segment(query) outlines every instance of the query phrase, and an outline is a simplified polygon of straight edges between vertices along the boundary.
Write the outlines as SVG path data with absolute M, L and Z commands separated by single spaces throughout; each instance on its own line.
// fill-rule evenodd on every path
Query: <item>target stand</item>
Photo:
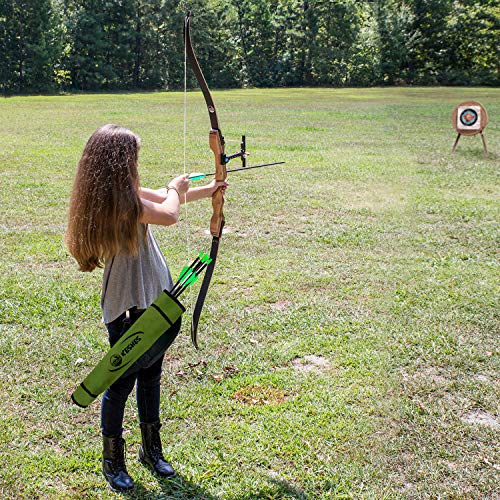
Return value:
M 458 134 L 452 148 L 452 153 L 456 152 L 455 151 L 461 135 L 470 136 L 480 134 L 483 146 L 483 149 L 485 156 L 489 156 L 483 131 L 488 122 L 488 116 L 485 108 L 478 101 L 466 101 L 459 104 L 454 110 L 452 116 L 452 124 Z

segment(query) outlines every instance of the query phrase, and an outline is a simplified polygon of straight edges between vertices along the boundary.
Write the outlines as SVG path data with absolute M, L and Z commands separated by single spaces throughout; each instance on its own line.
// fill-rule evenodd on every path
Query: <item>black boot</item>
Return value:
M 125 440 L 120 436 L 107 437 L 103 435 L 103 453 L 102 468 L 103 474 L 113 490 L 120 492 L 133 490 L 134 484 L 126 469 L 125 458 Z
M 167 462 L 163 456 L 160 435 L 159 431 L 161 427 L 160 421 L 155 423 L 141 423 L 140 425 L 142 438 L 142 444 L 139 449 L 139 460 L 144 464 L 152 468 L 159 476 L 171 478 L 177 475 L 171 465 Z

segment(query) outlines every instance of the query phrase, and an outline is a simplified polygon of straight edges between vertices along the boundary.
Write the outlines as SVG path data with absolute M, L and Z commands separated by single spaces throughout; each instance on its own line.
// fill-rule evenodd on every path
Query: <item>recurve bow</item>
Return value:
M 243 135 L 240 151 L 228 157 L 225 153 L 225 142 L 221 131 L 215 106 L 205 78 L 193 49 L 190 33 L 190 26 L 191 12 L 188 12 L 185 18 L 185 27 L 184 34 L 187 59 L 195 75 L 205 100 L 210 120 L 211 128 L 209 135 L 209 144 L 215 158 L 215 181 L 225 181 L 227 176 L 226 165 L 233 158 L 240 157 L 244 168 L 247 154 L 245 150 L 245 139 Z M 213 211 L 210 223 L 210 231 L 212 238 L 210 257 L 211 261 L 206 270 L 193 313 L 191 328 L 191 337 L 194 345 L 198 350 L 197 333 L 199 320 L 215 266 L 220 241 L 225 221 L 223 212 L 224 196 L 222 188 L 218 188 L 212 196 L 212 203 Z

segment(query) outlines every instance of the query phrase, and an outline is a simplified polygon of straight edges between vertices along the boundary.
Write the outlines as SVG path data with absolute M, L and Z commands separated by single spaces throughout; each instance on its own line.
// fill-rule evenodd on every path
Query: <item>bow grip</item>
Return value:
M 227 178 L 226 165 L 223 160 L 224 156 L 224 142 L 220 130 L 212 129 L 209 135 L 209 144 L 215 158 L 215 181 L 222 181 Z M 212 202 L 213 212 L 210 223 L 210 231 L 213 236 L 217 238 L 221 236 L 224 223 L 223 204 L 224 206 L 224 195 L 221 187 L 219 187 L 212 196 Z

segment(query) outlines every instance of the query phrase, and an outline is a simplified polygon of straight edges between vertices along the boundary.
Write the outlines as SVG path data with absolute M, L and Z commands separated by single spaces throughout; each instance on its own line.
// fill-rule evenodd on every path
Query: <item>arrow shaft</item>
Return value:
M 279 161 L 281 162 L 275 162 L 258 165 L 233 169 L 226 170 L 227 173 L 235 172 L 253 169 L 260 168 L 268 166 L 272 166 L 286 163 L 283 161 Z M 189 177 L 189 180 L 196 181 L 196 180 L 200 180 L 209 176 L 211 176 L 215 175 L 215 171 L 214 173 L 202 174 L 194 175 L 191 177 Z
M 258 165 L 233 169 L 227 170 L 227 173 L 253 169 L 276 165 L 282 164 L 286 163 L 283 161 L 279 161 L 281 162 L 276 162 Z

